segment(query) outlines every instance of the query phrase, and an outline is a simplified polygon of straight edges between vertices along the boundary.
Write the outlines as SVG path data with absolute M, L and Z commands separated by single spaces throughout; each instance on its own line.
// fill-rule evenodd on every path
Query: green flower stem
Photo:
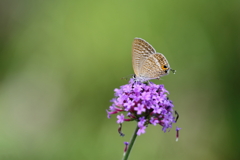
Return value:
M 137 127 L 139 126 L 137 126 L 133 134 L 130 142 L 127 150 L 125 154 L 124 155 L 122 160 L 127 160 L 133 146 L 136 138 L 137 136 L 137 132 L 139 128 Z

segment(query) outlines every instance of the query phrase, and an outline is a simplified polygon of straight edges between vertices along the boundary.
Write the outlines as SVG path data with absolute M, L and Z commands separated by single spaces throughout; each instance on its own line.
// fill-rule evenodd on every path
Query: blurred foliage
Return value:
M 157 51 L 164 54 L 170 63 L 172 68 L 177 70 L 176 75 L 170 74 L 159 81 L 153 80 L 157 84 L 163 83 L 170 92 L 170 99 L 174 100 L 175 108 L 181 115 L 177 125 L 182 128 L 179 141 L 175 143 L 175 127 L 171 132 L 163 133 L 160 127 L 149 126 L 146 133 L 138 137 L 129 159 L 196 160 L 209 159 L 214 160 L 239 159 L 240 138 L 239 115 L 240 115 L 239 98 L 240 80 L 239 76 L 240 44 L 240 0 L 225 1 L 221 0 L 182 1 L 174 0 L 145 1 L 141 0 L 125 1 L 106 0 L 102 1 L 71 1 L 55 0 L 50 1 L 10 0 L 0 0 L 0 6 L 0 159 L 8 160 L 31 159 L 57 160 L 64 159 L 77 160 L 108 159 L 121 159 L 124 147 L 123 142 L 129 141 L 136 124 L 127 122 L 123 126 L 124 138 L 119 137 L 117 130 L 116 118 L 107 119 L 105 110 L 112 104 L 108 101 L 113 98 L 113 89 L 128 82 L 120 79 L 134 73 L 131 64 L 131 45 L 134 37 L 141 37 L 153 45 Z

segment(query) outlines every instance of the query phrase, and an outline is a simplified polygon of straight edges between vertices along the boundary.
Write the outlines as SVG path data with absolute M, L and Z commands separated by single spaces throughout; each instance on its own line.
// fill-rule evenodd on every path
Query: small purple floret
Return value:
M 153 117 L 151 117 L 150 123 L 154 125 L 155 127 L 159 122 L 159 120 Z
M 146 108 L 145 110 L 144 105 L 139 103 L 137 107 L 134 108 L 135 112 L 136 110 L 138 115 L 143 114 L 141 113 L 146 111 Z
M 141 127 L 145 125 L 146 119 L 143 117 L 141 117 L 139 118 L 138 127 Z
M 117 123 L 123 123 L 124 121 L 124 115 L 122 113 L 121 115 L 117 115 L 117 120 L 118 118 Z
M 138 132 L 137 130 L 137 135 L 140 135 L 145 133 L 146 126 L 143 126 L 139 127 Z

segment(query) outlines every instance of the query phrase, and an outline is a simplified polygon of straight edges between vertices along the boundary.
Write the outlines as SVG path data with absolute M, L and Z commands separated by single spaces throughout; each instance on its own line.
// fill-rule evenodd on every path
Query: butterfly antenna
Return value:
M 176 72 L 176 70 L 171 69 L 169 70 L 173 72 L 174 75 Z

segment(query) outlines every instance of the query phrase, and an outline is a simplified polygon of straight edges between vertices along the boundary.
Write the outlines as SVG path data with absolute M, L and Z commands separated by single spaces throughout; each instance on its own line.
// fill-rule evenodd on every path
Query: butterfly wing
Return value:
M 144 61 L 140 70 L 141 75 L 145 80 L 156 79 L 168 74 L 169 74 L 170 68 L 170 66 L 167 60 L 163 54 L 159 53 L 155 53 L 146 58 L 146 60 Z
M 132 49 L 132 63 L 134 72 L 137 78 L 141 73 L 141 68 L 143 64 L 143 63 L 151 54 L 155 54 L 156 52 L 154 48 L 147 42 L 144 40 L 140 38 L 135 38 L 133 42 Z

